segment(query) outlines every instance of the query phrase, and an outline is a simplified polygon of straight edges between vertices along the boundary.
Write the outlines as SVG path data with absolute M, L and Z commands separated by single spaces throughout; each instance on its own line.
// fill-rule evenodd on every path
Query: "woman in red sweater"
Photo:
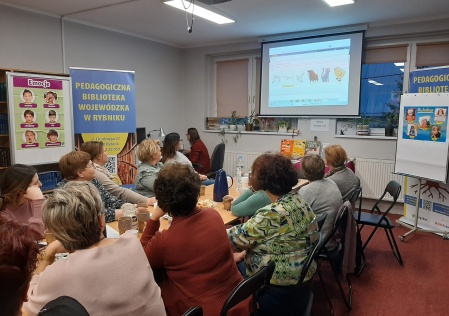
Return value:
M 236 285 L 243 279 L 236 266 L 223 221 L 216 210 L 204 208 L 200 209 L 197 205 L 201 182 L 198 176 L 190 166 L 174 162 L 162 168 L 154 184 L 154 190 L 158 205 L 153 212 L 141 238 L 141 242 L 150 264 L 153 269 L 165 270 L 163 280 L 159 282 L 166 311 L 168 316 L 181 315 L 191 307 L 196 306 L 202 306 L 204 315 L 214 316 L 219 315 L 225 301 Z M 228 315 L 250 315 L 248 299 L 235 307 Z M 159 219 L 166 213 L 172 216 L 173 220 L 169 229 L 159 232 L 160 223 Z
M 200 137 L 196 128 L 189 128 L 186 135 L 187 139 L 190 143 L 191 147 L 190 150 L 185 151 L 184 153 L 189 159 L 193 163 L 200 164 L 205 168 L 195 168 L 196 171 L 202 174 L 207 174 L 210 170 L 210 159 L 209 154 L 207 148 L 203 142 L 201 141 Z

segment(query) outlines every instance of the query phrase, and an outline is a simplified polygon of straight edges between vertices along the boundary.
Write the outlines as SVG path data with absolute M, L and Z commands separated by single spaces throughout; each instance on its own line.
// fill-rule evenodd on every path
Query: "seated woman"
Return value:
M 109 172 L 104 166 L 108 161 L 108 155 L 102 141 L 90 141 L 82 144 L 79 150 L 86 152 L 90 155 L 90 158 L 93 163 L 95 171 L 95 177 L 104 187 L 108 192 L 120 199 L 128 201 L 132 203 L 139 204 L 139 203 L 143 204 L 154 205 L 155 200 L 142 195 L 125 188 L 118 185 L 112 180 L 113 176 Z
M 103 204 L 100 196 L 94 185 L 86 181 L 71 181 L 62 189 L 56 189 L 52 195 L 46 201 L 43 208 L 43 219 L 48 229 L 57 240 L 48 245 L 40 254 L 40 261 L 31 280 L 28 295 L 29 301 L 23 304 L 28 315 L 37 315 L 40 309 L 47 303 L 63 295 L 73 297 L 87 310 L 90 315 L 166 315 L 161 297 L 159 288 L 154 279 L 152 270 L 149 265 L 138 239 L 130 234 L 124 234 L 118 239 L 110 239 L 104 238 L 102 232 L 105 227 L 105 220 Z M 67 258 L 54 261 L 56 253 L 69 252 Z
M 301 161 L 301 167 L 302 171 L 309 183 L 298 190 L 298 192 L 309 205 L 317 216 L 324 213 L 328 213 L 321 231 L 325 239 L 332 232 L 335 220 L 339 209 L 343 202 L 341 193 L 336 183 L 328 178 L 324 178 L 325 166 L 323 159 L 316 155 L 305 155 Z M 332 239 L 330 239 L 326 247 L 330 251 L 334 249 L 338 244 Z
M 240 217 L 253 216 L 256 212 L 258 210 L 264 206 L 271 204 L 271 200 L 264 190 L 255 191 L 252 186 L 249 188 L 244 190 L 240 196 L 235 200 L 233 202 L 231 208 L 231 212 L 236 216 Z
M 147 139 L 142 141 L 139 145 L 137 152 L 137 156 L 141 163 L 138 167 L 137 172 L 136 183 L 135 181 L 136 192 L 144 196 L 149 197 L 154 199 L 154 182 L 157 177 L 159 172 L 163 166 L 163 162 L 160 162 L 161 156 L 160 141 L 158 140 Z
M 21 164 L 9 166 L 3 173 L 0 180 L 0 214 L 23 224 L 27 225 L 32 229 L 44 236 L 44 225 L 41 216 L 41 210 L 44 199 L 43 193 L 39 188 L 43 185 L 39 180 L 36 169 L 32 167 Z
M 27 291 L 32 275 L 37 263 L 38 247 L 37 241 L 41 239 L 41 234 L 4 216 L 0 216 L 0 310 L 3 315 L 21 315 L 21 311 L 22 303 L 27 300 Z
M 330 145 L 325 148 L 325 156 L 324 160 L 325 164 L 329 167 L 329 172 L 325 176 L 325 178 L 328 178 L 334 181 L 337 185 L 342 195 L 344 201 L 348 200 L 351 196 L 354 190 L 360 186 L 360 181 L 358 177 L 349 169 L 344 165 L 348 159 L 347 155 L 344 149 L 339 145 Z
M 182 145 L 182 141 L 178 133 L 170 133 L 165 136 L 163 143 L 162 152 L 162 161 L 163 165 L 175 162 L 188 165 L 193 169 L 193 165 L 187 157 L 179 151 Z M 215 182 L 212 180 L 208 180 L 206 176 L 202 174 L 198 174 L 203 185 L 209 185 Z
M 190 150 L 186 150 L 183 152 L 188 158 L 192 163 L 200 164 L 203 168 L 196 169 L 196 171 L 206 174 L 210 171 L 210 160 L 209 153 L 205 145 L 200 138 L 200 137 L 196 128 L 189 128 L 186 135 L 187 139 L 191 145 Z
M 251 182 L 255 190 L 264 190 L 269 197 L 272 203 L 261 208 L 245 223 L 228 229 L 228 236 L 233 247 L 240 251 L 246 250 L 245 262 L 248 276 L 252 275 L 271 260 L 276 264 L 270 287 L 261 295 L 258 301 L 260 308 L 259 315 L 301 315 L 307 302 L 302 300 L 304 287 L 295 286 L 299 279 L 303 264 L 312 245 L 318 236 L 318 228 L 315 215 L 309 206 L 299 194 L 291 189 L 297 182 L 297 175 L 293 165 L 289 159 L 278 154 L 263 154 L 254 161 L 251 172 Z M 312 264 L 304 281 L 311 279 L 316 269 L 316 265 Z
M 63 181 L 58 184 L 59 187 L 65 186 L 69 181 L 87 181 L 92 183 L 97 188 L 106 209 L 106 222 L 111 222 L 122 216 L 122 210 L 119 209 L 126 201 L 119 199 L 107 191 L 104 187 L 95 177 L 95 169 L 88 153 L 81 151 L 73 151 L 60 158 L 59 165 L 61 176 L 63 177 Z
M 152 214 L 141 237 L 141 241 L 150 264 L 153 269 L 164 269 L 166 276 L 160 283 L 163 298 L 166 309 L 168 315 L 181 315 L 192 306 L 202 306 L 205 315 L 219 315 L 221 309 L 228 296 L 234 288 L 242 279 L 233 258 L 233 254 L 229 243 L 221 216 L 214 209 L 198 209 L 197 204 L 200 188 L 200 181 L 193 169 L 186 165 L 178 163 L 174 163 L 166 166 L 160 171 L 154 185 L 158 205 Z M 169 229 L 159 232 L 160 223 L 159 219 L 167 213 L 174 218 Z M 234 309 L 232 315 L 249 315 L 249 302 L 245 301 Z

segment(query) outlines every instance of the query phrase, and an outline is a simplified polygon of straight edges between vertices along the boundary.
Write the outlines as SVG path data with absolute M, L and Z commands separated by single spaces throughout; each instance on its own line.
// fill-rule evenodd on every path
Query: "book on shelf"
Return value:
M 291 139 L 284 139 L 282 140 L 281 141 L 281 147 L 280 151 L 281 155 L 291 158 L 293 155 L 293 140 Z
M 320 155 L 321 153 L 321 142 L 319 141 L 307 141 L 306 146 L 306 154 L 309 155 L 309 154 L 316 155 Z
M 305 140 L 294 140 L 293 149 L 293 158 L 296 159 L 300 158 L 304 156 L 306 151 L 306 145 L 307 141 Z

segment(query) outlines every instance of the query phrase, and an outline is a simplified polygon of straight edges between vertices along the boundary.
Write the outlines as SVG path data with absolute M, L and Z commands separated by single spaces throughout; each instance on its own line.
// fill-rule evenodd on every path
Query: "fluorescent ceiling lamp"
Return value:
M 351 4 L 355 3 L 355 0 L 322 0 L 331 7 L 339 6 L 344 5 Z
M 368 83 L 370 83 L 376 85 L 383 85 L 383 84 L 371 79 L 368 79 Z
M 399 62 L 401 63 L 394 63 L 395 66 L 400 67 L 404 66 L 406 64 L 403 62 Z
M 236 20 L 229 18 L 225 16 L 224 17 L 225 13 L 210 6 L 204 4 L 198 1 L 194 1 L 194 5 L 190 1 L 180 0 L 163 0 L 164 3 L 181 10 L 186 11 L 191 14 L 193 10 L 193 15 L 209 20 L 218 24 L 234 23 Z

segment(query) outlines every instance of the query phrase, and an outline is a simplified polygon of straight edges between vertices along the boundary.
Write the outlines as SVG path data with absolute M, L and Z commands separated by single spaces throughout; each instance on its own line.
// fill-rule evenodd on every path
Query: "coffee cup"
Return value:
M 232 202 L 234 198 L 230 196 L 225 196 L 224 198 L 223 196 L 223 201 L 224 209 L 226 210 L 230 210 L 231 208 Z
M 132 229 L 132 218 L 128 216 L 123 216 L 118 219 L 118 224 L 119 234 L 123 234 L 126 231 Z
M 148 211 L 138 211 L 137 214 L 138 226 L 138 230 L 141 234 L 142 233 L 148 220 L 150 219 L 150 212 Z
M 205 196 L 206 186 L 205 185 L 201 185 L 200 190 L 200 196 Z

